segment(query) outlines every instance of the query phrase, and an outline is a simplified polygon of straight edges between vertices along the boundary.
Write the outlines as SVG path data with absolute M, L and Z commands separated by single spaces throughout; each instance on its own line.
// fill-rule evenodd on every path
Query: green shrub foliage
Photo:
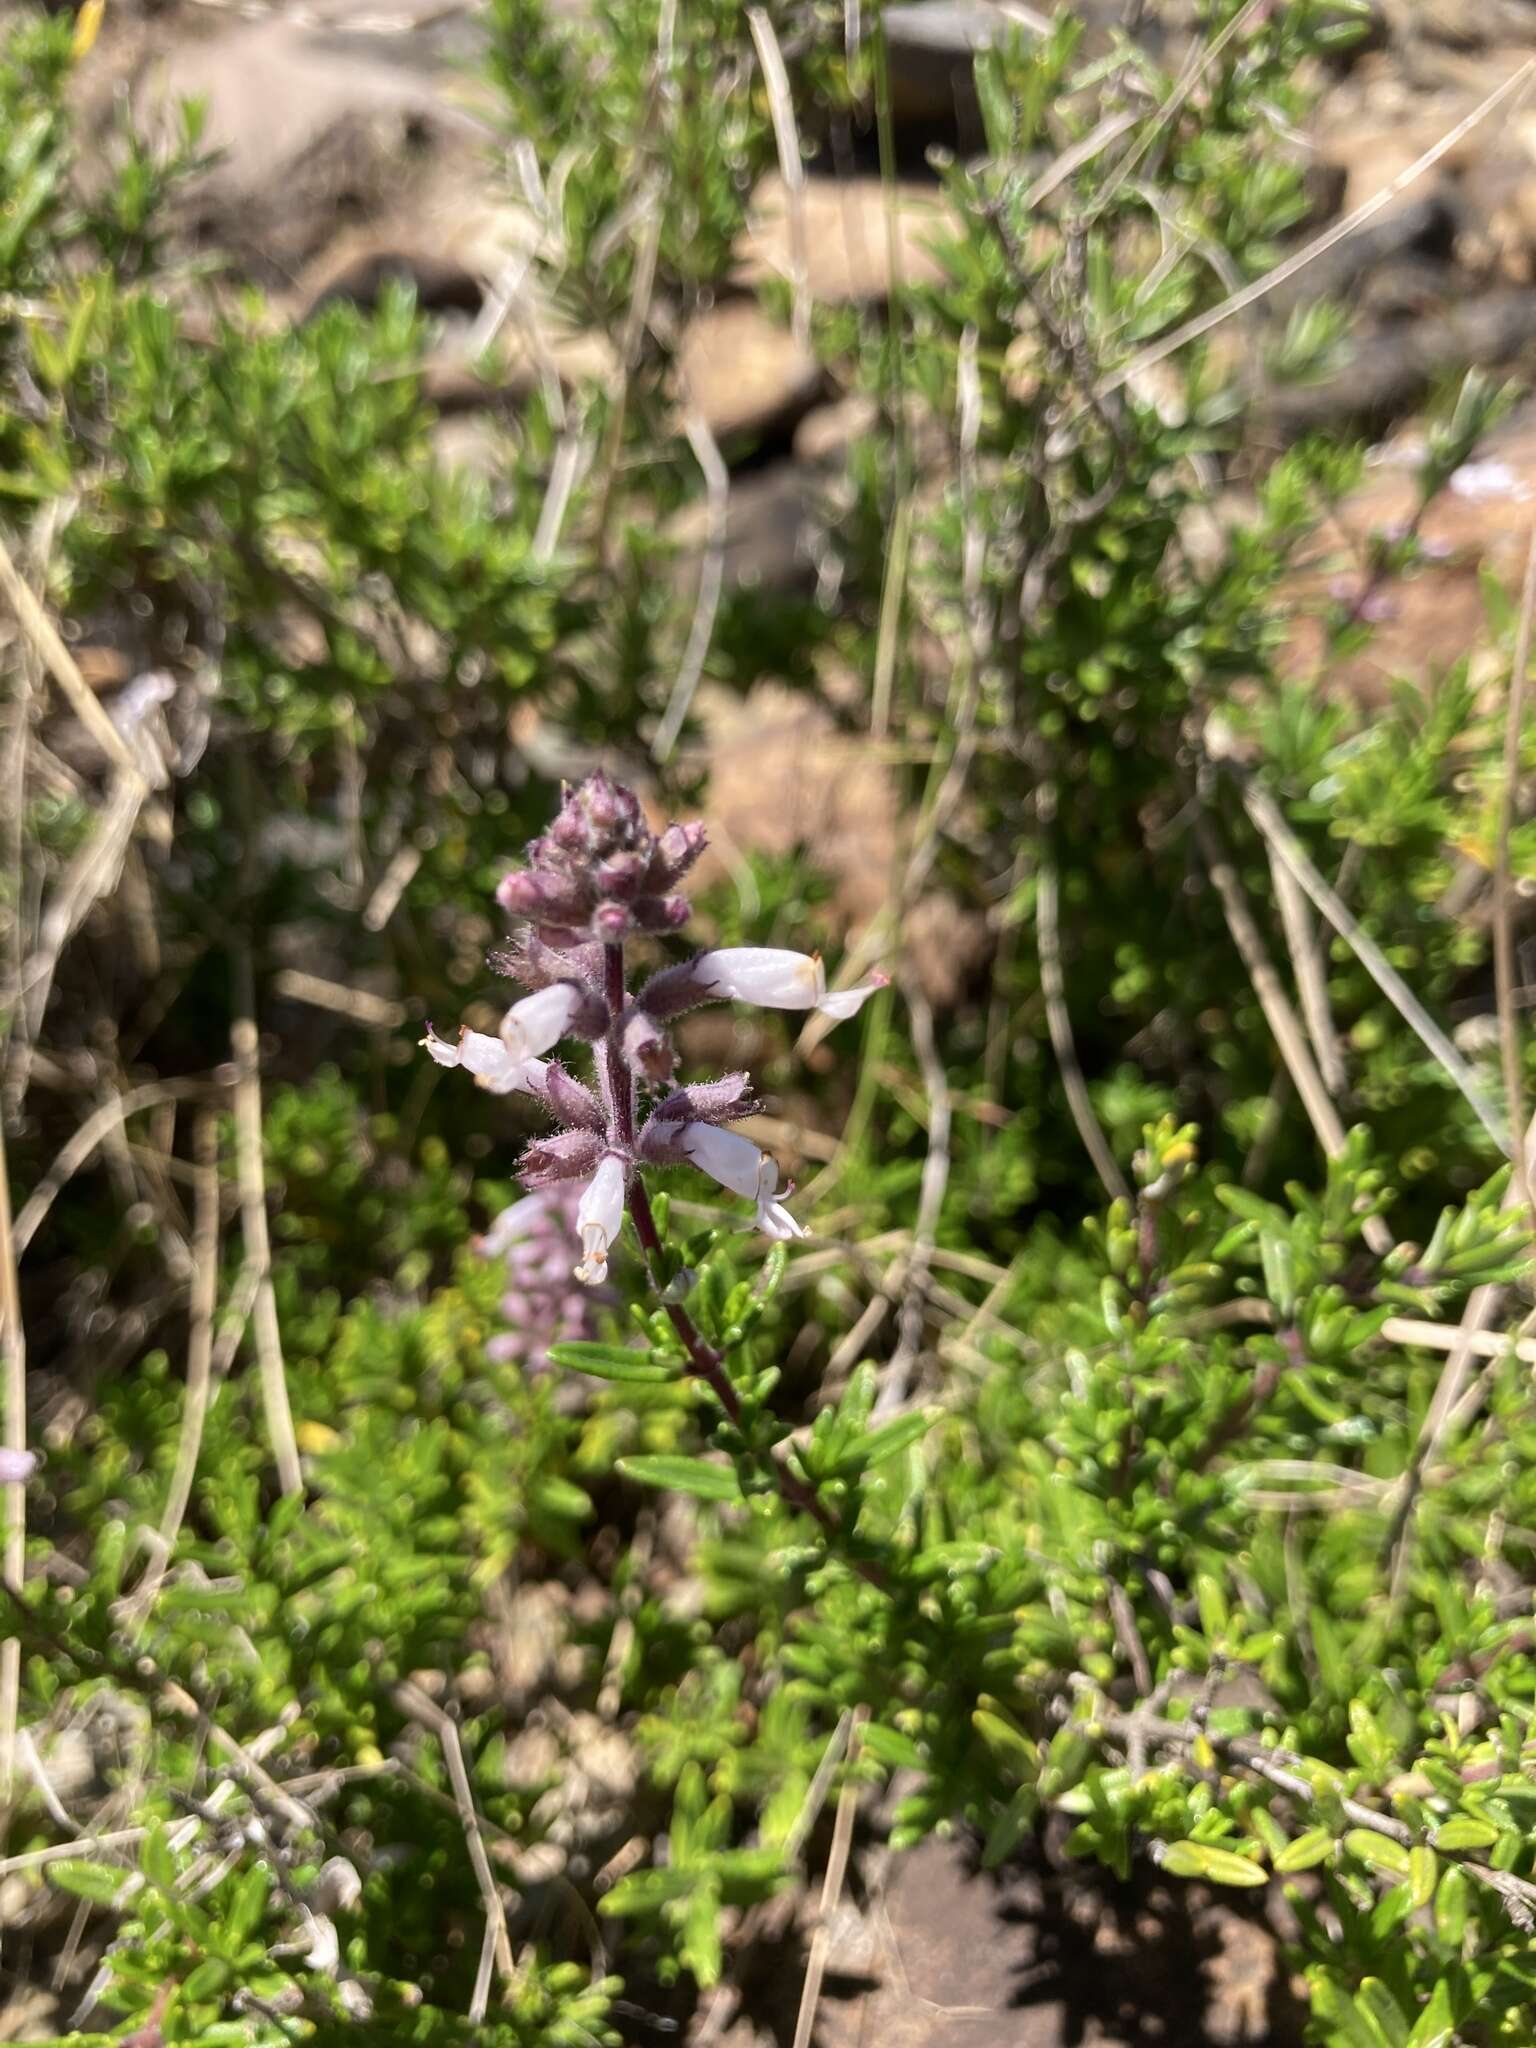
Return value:
M 1531 825 L 1502 826 L 1504 732 L 1464 667 L 1363 709 L 1328 677 L 1368 636 L 1371 593 L 1418 566 L 1418 524 L 1375 537 L 1318 622 L 1318 672 L 1286 662 L 1295 563 L 1363 464 L 1337 437 L 1277 445 L 1266 394 L 1335 369 L 1353 343 L 1346 315 L 1272 294 L 1230 311 L 1305 232 L 1310 199 L 1291 137 L 1321 63 L 1360 26 L 1340 0 L 1200 7 L 1209 57 L 1191 82 L 1124 37 L 1090 51 L 1070 18 L 978 58 L 979 149 L 933 165 L 952 213 L 937 283 L 894 285 L 889 306 L 808 309 L 827 379 L 871 408 L 818 509 L 818 597 L 723 591 L 694 707 L 672 701 L 700 612 L 668 524 L 703 488 L 673 368 L 687 319 L 725 290 L 754 182 L 778 160 L 763 29 L 785 64 L 803 149 L 895 160 L 880 9 L 850 51 L 840 7 L 689 5 L 492 0 L 484 72 L 551 216 L 533 270 L 552 304 L 611 343 L 621 374 L 509 413 L 493 485 L 437 461 L 428 369 L 438 337 L 404 290 L 292 324 L 186 255 L 179 207 L 205 161 L 196 108 L 169 154 L 106 137 L 109 177 L 74 178 L 70 20 L 15 16 L 0 48 L 0 508 L 7 547 L 75 645 L 107 640 L 175 679 L 158 788 L 91 753 L 19 643 L 6 658 L 21 867 L 5 877 L 4 1117 L 28 1351 L 25 1577 L 3 1597 L 24 1730 L 0 1780 L 0 1897 L 68 1987 L 49 2038 L 172 2043 L 615 2044 L 725 1976 L 756 1908 L 819 1871 L 831 1807 L 856 1798 L 898 1848 L 964 1826 L 999 1870 L 1060 1815 L 1072 1858 L 1288 1902 L 1286 1949 L 1324 2048 L 1482 2048 L 1536 2039 L 1532 1607 L 1536 1455 L 1528 1350 L 1529 1238 L 1491 992 L 1492 873 L 1536 874 Z M 883 740 L 904 830 L 887 910 L 847 949 L 894 972 L 827 1064 L 770 1022 L 754 1036 L 754 1079 L 839 1140 L 800 1191 L 815 1242 L 764 1248 L 680 1182 L 656 1199 L 659 1250 L 624 1240 L 584 1336 L 514 1358 L 519 1299 L 474 1237 L 507 1206 L 528 1104 L 446 1085 L 410 1044 L 428 1015 L 490 1024 L 493 889 L 578 762 L 648 773 L 658 809 L 701 813 L 697 706 L 766 674 L 817 696 L 842 737 Z M 715 946 L 846 947 L 827 882 L 802 856 L 747 853 L 695 905 Z M 905 951 L 906 913 L 934 893 L 985 928 L 942 1003 L 924 996 Z M 1427 508 L 1509 400 L 1471 377 L 1427 421 L 1417 489 Z M 550 540 L 551 482 L 576 449 L 578 479 Z M 1492 639 L 1514 643 L 1517 606 L 1489 587 Z M 720 1363 L 701 1377 L 678 1314 Z

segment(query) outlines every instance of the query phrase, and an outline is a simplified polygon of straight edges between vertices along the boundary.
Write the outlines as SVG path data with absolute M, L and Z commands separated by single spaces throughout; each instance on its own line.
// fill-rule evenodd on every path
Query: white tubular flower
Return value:
M 575 1267 L 575 1277 L 585 1285 L 600 1285 L 607 1277 L 607 1254 L 621 1227 L 624 1210 L 626 1174 L 623 1160 L 615 1153 L 606 1153 L 583 1191 L 576 1213 L 576 1226 L 583 1250 L 582 1260 Z
M 708 951 L 691 964 L 691 973 L 710 994 L 775 1009 L 815 1009 L 838 1022 L 853 1016 L 884 982 L 879 977 L 855 989 L 829 994 L 824 965 L 819 955 L 809 955 L 786 949 L 743 947 Z
M 570 982 L 556 982 L 514 1003 L 502 1020 L 500 1036 L 509 1053 L 520 1062 L 547 1052 L 565 1035 L 584 1000 L 581 991 Z
M 462 1029 L 457 1045 L 441 1038 L 430 1028 L 421 1043 L 437 1065 L 450 1068 L 461 1067 L 474 1075 L 479 1085 L 497 1095 L 521 1089 L 540 1093 L 547 1062 L 530 1056 L 515 1054 L 502 1037 Z
M 778 1199 L 778 1171 L 774 1162 L 743 1136 L 711 1124 L 694 1122 L 682 1125 L 677 1141 L 680 1150 L 699 1168 L 729 1190 L 755 1202 L 755 1226 L 769 1238 L 779 1241 L 806 1236 L 805 1229 Z

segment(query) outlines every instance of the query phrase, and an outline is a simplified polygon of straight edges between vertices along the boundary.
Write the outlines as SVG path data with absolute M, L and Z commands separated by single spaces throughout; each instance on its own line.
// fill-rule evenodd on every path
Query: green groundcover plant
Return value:
M 1042 1839 L 1114 1885 L 1140 1866 L 1268 1912 L 1327 2048 L 1475 2048 L 1536 2039 L 1535 1507 L 1528 1187 L 1511 1143 L 1532 1078 L 1507 973 L 1492 957 L 1536 853 L 1519 801 L 1532 741 L 1461 669 L 1367 712 L 1327 686 L 1390 578 L 1418 571 L 1422 517 L 1509 400 L 1470 378 L 1425 421 L 1416 517 L 1371 538 L 1326 603 L 1321 675 L 1278 674 L 1292 568 L 1362 464 L 1337 440 L 1263 447 L 1264 390 L 1331 370 L 1353 343 L 1347 316 L 1323 305 L 1211 325 L 1308 221 L 1295 124 L 1358 25 L 1338 3 L 1199 7 L 1200 60 L 1176 75 L 1123 35 L 1091 50 L 1070 19 L 977 61 L 981 149 L 933 167 L 950 207 L 938 279 L 873 310 L 769 299 L 871 420 L 817 507 L 819 596 L 724 589 L 714 612 L 676 568 L 668 518 L 700 491 L 673 370 L 677 334 L 730 276 L 753 184 L 786 147 L 776 48 L 804 153 L 896 148 L 880 12 L 612 0 L 590 18 L 494 0 L 484 66 L 546 208 L 540 288 L 614 346 L 616 383 L 533 396 L 507 425 L 494 488 L 437 461 L 425 366 L 437 338 L 404 291 L 291 327 L 184 249 L 179 209 L 204 160 L 195 109 L 170 155 L 108 137 L 106 179 L 73 176 L 70 21 L 17 16 L 0 47 L 0 493 L 23 633 L 8 651 L 3 1112 L 8 1187 L 5 1652 L 0 1668 L 0 1985 L 23 2039 L 253 2044 L 355 2040 L 587 2048 L 686 2023 L 857 1809 L 896 1848 L 964 1828 L 999 1878 Z M 891 757 L 903 833 L 887 911 L 850 943 L 806 858 L 746 856 L 734 882 L 691 884 L 709 813 L 689 748 L 698 706 L 767 674 Z M 907 913 L 933 898 L 985 930 L 941 999 L 916 975 Z M 834 1144 L 800 1189 L 740 1124 L 777 1092 Z M 71 694 L 69 650 L 104 642 L 131 657 L 104 730 Z M 752 1070 L 699 1079 L 706 1030 L 728 1013 Z M 1489 588 L 1492 639 L 1518 645 L 1519 608 Z

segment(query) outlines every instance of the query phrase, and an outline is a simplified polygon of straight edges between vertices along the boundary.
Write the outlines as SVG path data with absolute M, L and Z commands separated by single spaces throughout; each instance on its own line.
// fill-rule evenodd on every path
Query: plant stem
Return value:
M 619 1043 L 619 1020 L 628 1001 L 623 942 L 604 945 L 604 992 L 611 1018 L 605 1052 L 618 1138 L 631 1158 L 635 1139 L 635 1086 Z M 690 1372 L 710 1387 L 730 1423 L 739 1431 L 744 1421 L 741 1401 L 724 1368 L 722 1354 L 707 1342 L 684 1305 L 666 1300 L 663 1305 L 688 1358 Z M 771 1452 L 767 1458 L 778 1492 L 787 1505 L 812 1517 L 829 1541 L 843 1536 L 839 1517 L 819 1499 L 813 1487 L 788 1470 Z M 639 1238 L 653 1290 L 659 1293 L 656 1264 L 663 1247 L 644 1182 L 638 1170 L 631 1174 L 626 1203 Z M 885 1576 L 873 1566 L 851 1557 L 847 1562 L 869 1583 L 885 1589 Z

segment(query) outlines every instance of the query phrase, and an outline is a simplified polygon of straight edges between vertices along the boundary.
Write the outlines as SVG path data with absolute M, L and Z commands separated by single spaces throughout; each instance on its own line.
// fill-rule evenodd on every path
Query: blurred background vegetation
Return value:
M 1515 378 L 1536 326 L 1523 212 L 1531 9 L 1511 0 L 1476 31 L 1333 0 L 1028 9 L 709 0 L 261 13 L 89 4 L 0 15 L 0 632 L 3 636 L 0 1303 L 10 1469 L 0 1685 L 0 2039 L 165 2042 L 789 2043 L 1187 2040 L 1429 2048 L 1536 2039 L 1532 1409 L 1527 1165 L 1531 522 L 1536 456 Z M 698 1389 L 567 1376 L 528 1345 L 529 1299 L 475 1240 L 511 1199 L 528 1106 L 448 1085 L 415 1046 L 426 1024 L 495 1019 L 496 885 L 572 777 L 600 764 L 714 835 L 695 893 L 699 940 L 820 950 L 845 980 L 881 963 L 893 985 L 840 1035 L 705 1015 L 683 1029 L 684 1059 L 752 1068 L 770 1105 L 748 1128 L 795 1176 L 811 1238 L 763 1282 L 763 1246 L 673 1190 L 698 1304 L 843 1501 L 868 1573 L 782 1503 L 643 1493 L 616 1463 L 699 1447 Z M 623 1271 L 593 1334 L 631 1344 Z

